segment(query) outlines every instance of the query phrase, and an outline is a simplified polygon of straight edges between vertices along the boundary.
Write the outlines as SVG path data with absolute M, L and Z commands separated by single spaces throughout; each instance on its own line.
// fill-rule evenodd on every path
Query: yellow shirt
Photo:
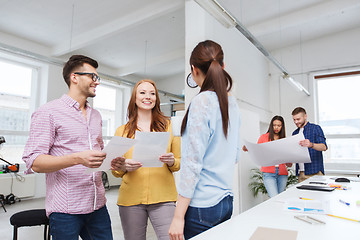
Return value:
M 175 201 L 177 200 L 177 194 L 173 172 L 180 170 L 181 148 L 181 137 L 173 137 L 170 122 L 167 131 L 170 132 L 170 137 L 167 148 L 167 152 L 173 152 L 175 160 L 173 167 L 169 167 L 165 164 L 160 168 L 142 167 L 134 171 L 125 173 L 122 171 L 112 171 L 112 174 L 116 177 L 123 177 L 119 190 L 119 194 L 117 204 L 123 206 L 129 206 L 141 204 L 152 204 L 164 202 Z M 116 130 L 115 135 L 124 137 L 127 135 L 124 131 L 126 125 L 122 125 Z M 127 159 L 132 159 L 133 147 L 123 156 Z

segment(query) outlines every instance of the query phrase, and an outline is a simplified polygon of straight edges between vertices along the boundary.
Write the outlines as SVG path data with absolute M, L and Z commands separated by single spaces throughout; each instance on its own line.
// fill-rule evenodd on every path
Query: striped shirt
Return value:
M 102 150 L 104 146 L 102 138 L 102 121 L 100 113 L 92 108 L 86 102 L 87 121 L 83 115 L 79 103 L 66 94 L 59 99 L 54 100 L 40 107 L 32 116 L 29 138 L 25 147 L 23 156 L 23 160 L 26 164 L 28 173 L 32 172 L 31 168 L 35 159 L 40 155 L 44 155 L 61 156 L 92 149 L 95 150 Z M 76 165 L 54 172 L 46 173 L 46 211 L 48 216 L 53 212 L 73 214 L 85 214 L 90 213 L 102 207 L 106 204 L 105 192 L 102 181 L 100 171 L 90 174 L 83 174 L 87 167 L 80 165 Z

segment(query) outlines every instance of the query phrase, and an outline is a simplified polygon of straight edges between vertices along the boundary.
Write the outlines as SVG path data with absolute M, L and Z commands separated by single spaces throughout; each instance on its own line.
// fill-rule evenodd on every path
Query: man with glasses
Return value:
M 98 64 L 94 59 L 80 55 L 73 55 L 63 67 L 63 76 L 69 88 L 68 93 L 59 98 L 40 107 L 32 116 L 29 138 L 25 147 L 23 158 L 26 164 L 28 173 L 35 172 L 46 173 L 46 211 L 50 221 L 50 231 L 54 239 L 60 239 L 69 240 L 76 239 L 80 236 L 83 240 L 92 239 L 97 240 L 102 239 L 106 240 L 113 239 L 110 218 L 106 206 L 106 199 L 100 171 L 89 174 L 84 173 L 87 168 L 98 168 L 106 157 L 106 153 L 102 152 L 104 145 L 102 137 L 102 121 L 100 113 L 89 105 L 87 98 L 96 96 L 96 88 L 100 83 L 100 78 L 96 71 Z M 122 158 L 112 160 L 112 165 L 121 164 Z

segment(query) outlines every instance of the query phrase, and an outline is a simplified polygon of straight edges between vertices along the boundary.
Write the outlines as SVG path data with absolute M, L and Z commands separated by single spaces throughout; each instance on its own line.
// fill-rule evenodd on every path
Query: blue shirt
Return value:
M 306 163 L 304 164 L 305 170 L 305 175 L 309 175 L 318 173 L 320 171 L 324 174 L 323 156 L 322 151 L 318 151 L 311 148 L 308 148 L 309 153 L 311 161 L 311 163 Z M 303 132 L 305 139 L 309 139 L 310 142 L 320 144 L 318 143 L 323 143 L 327 148 L 326 139 L 322 130 L 320 126 L 309 122 L 304 126 L 304 130 Z M 291 134 L 294 135 L 298 134 L 300 129 L 298 128 Z M 299 169 L 298 164 L 296 164 L 296 175 L 298 175 L 298 171 Z
M 228 195 L 233 195 L 232 190 L 234 168 L 241 148 L 239 131 L 240 127 L 240 113 L 235 98 L 231 96 L 228 97 L 229 103 L 229 125 L 227 138 L 225 138 L 223 130 L 221 114 L 218 99 L 216 93 L 211 91 L 205 91 L 194 97 L 190 104 L 186 129 L 182 137 L 182 141 L 181 148 L 182 158 L 180 170 L 180 182 L 178 188 L 179 194 L 187 198 L 191 198 L 190 206 L 195 207 L 210 207 L 215 205 Z

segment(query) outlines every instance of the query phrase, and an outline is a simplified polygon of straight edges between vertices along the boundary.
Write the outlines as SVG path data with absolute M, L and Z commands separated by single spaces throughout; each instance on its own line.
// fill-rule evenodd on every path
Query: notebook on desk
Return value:
M 257 228 L 249 240 L 261 240 L 265 239 L 270 240 L 296 240 L 298 232 L 293 230 L 279 229 L 263 227 L 257 227 Z
M 321 191 L 325 191 L 329 192 L 334 190 L 336 188 L 334 187 L 325 186 L 315 185 L 300 185 L 302 186 L 298 186 L 295 188 L 307 190 Z

